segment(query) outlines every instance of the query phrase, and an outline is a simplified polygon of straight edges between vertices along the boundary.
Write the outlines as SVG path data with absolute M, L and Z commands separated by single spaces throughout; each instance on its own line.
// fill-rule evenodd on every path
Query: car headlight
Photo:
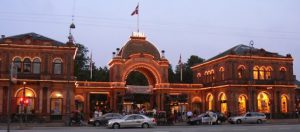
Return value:
M 93 122 L 94 122 L 94 119 L 91 119 L 88 121 Z

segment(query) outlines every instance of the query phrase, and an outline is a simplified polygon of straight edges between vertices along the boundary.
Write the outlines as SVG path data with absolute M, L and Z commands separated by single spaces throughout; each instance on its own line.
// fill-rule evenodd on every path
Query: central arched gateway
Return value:
M 118 110 L 129 110 L 134 109 L 135 105 L 139 106 L 139 108 L 148 103 L 147 107 L 156 107 L 158 101 L 154 95 L 153 91 L 157 86 L 161 84 L 168 83 L 168 72 L 169 64 L 168 60 L 163 56 L 163 50 L 161 55 L 159 51 L 153 44 L 146 40 L 146 37 L 140 33 L 136 33 L 131 36 L 130 39 L 121 49 L 117 48 L 116 52 L 113 53 L 113 59 L 109 62 L 110 76 L 110 82 L 116 82 L 124 84 L 124 89 L 117 89 L 119 90 L 114 92 L 117 93 L 122 94 L 122 98 L 119 98 L 116 102 L 119 106 Z M 144 76 L 148 85 L 147 86 L 135 85 L 129 85 L 127 81 L 131 76 L 129 75 L 135 72 L 138 72 Z

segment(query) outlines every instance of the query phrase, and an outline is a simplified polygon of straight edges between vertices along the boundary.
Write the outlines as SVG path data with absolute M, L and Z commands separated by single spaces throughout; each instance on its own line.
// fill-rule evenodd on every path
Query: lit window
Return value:
M 287 98 L 284 94 L 282 97 L 281 95 L 281 112 L 283 113 L 287 113 L 288 111 Z
M 271 79 L 271 75 L 272 69 L 271 67 L 268 67 L 266 71 L 266 80 L 270 80 Z
M 221 109 L 221 113 L 227 113 L 227 101 L 226 96 L 223 92 L 220 96 Z
M 265 92 L 260 92 L 262 93 L 259 93 L 257 98 L 258 102 L 258 112 L 266 113 L 270 113 L 270 100 L 268 96 Z
M 18 72 L 21 72 L 21 59 L 19 58 L 15 58 L 14 60 L 14 64 L 17 69 Z
M 225 80 L 224 69 L 222 66 L 219 70 L 220 74 L 221 80 Z
M 40 59 L 37 58 L 33 60 L 33 73 L 36 74 L 40 74 L 40 67 L 41 63 Z
M 259 72 L 259 79 L 261 80 L 265 80 L 265 68 L 264 67 L 260 67 Z
M 62 74 L 62 61 L 60 59 L 56 59 L 55 61 L 54 59 L 54 74 Z
M 240 79 L 245 78 L 245 67 L 244 66 L 240 66 L 238 69 L 238 78 Z
M 51 115 L 61 115 L 62 113 L 63 97 L 63 95 L 59 92 L 53 92 L 51 95 L 51 100 L 50 98 L 51 106 L 50 104 Z
M 253 78 L 254 80 L 258 80 L 259 79 L 258 75 L 259 77 L 259 68 L 258 67 L 254 67 L 253 70 Z
M 17 111 L 18 113 L 22 113 L 23 111 L 22 104 L 24 105 L 25 103 L 25 107 L 24 109 L 27 114 L 29 114 L 34 113 L 35 109 L 35 104 L 34 100 L 35 98 L 35 94 L 31 89 L 25 88 L 25 91 L 24 88 L 20 88 L 17 93 L 16 97 L 17 101 L 17 106 L 18 110 Z M 25 98 L 24 96 L 25 94 Z
M 26 73 L 30 73 L 31 71 L 31 62 L 29 58 L 25 58 L 27 59 L 24 59 L 23 64 L 23 72 Z
M 213 98 L 212 94 L 209 94 L 207 97 L 208 106 L 208 110 L 213 110 Z
M 238 99 L 239 109 L 239 114 L 241 115 L 246 113 L 246 97 L 244 95 L 240 95 Z

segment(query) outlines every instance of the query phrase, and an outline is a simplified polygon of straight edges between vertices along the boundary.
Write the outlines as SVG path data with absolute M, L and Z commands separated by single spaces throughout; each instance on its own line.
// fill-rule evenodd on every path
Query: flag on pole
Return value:
M 139 13 L 139 4 L 138 4 L 135 9 L 131 14 L 131 16 L 138 15 Z
M 178 64 L 180 69 L 180 80 L 182 83 L 183 78 L 182 75 L 183 69 L 181 57 L 181 53 L 180 56 Z
M 90 63 L 90 79 L 92 80 L 93 66 L 92 55 L 92 51 L 90 55 L 90 61 L 89 59 Z

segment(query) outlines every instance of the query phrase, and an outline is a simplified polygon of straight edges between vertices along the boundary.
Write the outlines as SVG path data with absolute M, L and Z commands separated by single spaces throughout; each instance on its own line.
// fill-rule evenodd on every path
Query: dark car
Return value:
M 89 120 L 89 124 L 91 124 L 95 126 L 107 125 L 108 121 L 112 119 L 121 119 L 123 116 L 121 114 L 117 113 L 109 113 L 105 114 L 101 116 L 96 118 L 92 118 Z

